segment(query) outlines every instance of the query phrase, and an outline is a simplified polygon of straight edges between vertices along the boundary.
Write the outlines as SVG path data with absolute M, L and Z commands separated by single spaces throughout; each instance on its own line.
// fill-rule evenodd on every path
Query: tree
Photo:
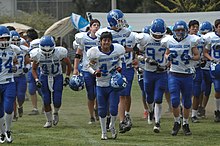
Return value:
M 216 11 L 220 9 L 220 1 L 218 0 L 168 0 L 170 3 L 174 5 L 174 8 L 170 7 L 170 5 L 166 5 L 161 2 L 163 0 L 158 1 L 154 1 L 165 10 L 168 12 L 187 12 L 204 11 Z

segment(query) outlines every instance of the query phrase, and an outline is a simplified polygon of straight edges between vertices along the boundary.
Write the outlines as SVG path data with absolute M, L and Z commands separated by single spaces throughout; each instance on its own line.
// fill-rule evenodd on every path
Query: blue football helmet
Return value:
M 152 22 L 150 29 L 150 35 L 154 40 L 159 41 L 163 38 L 166 33 L 166 27 L 165 23 L 163 19 L 156 19 L 153 21 Z
M 179 41 L 180 41 L 187 37 L 188 33 L 188 27 L 185 21 L 178 21 L 174 24 L 173 31 L 173 37 Z
M 84 79 L 82 75 L 83 74 L 78 74 L 80 75 L 74 75 L 70 78 L 69 85 L 70 88 L 75 91 L 79 91 L 84 89 Z
M 212 32 L 213 31 L 213 27 L 211 23 L 207 21 L 203 22 L 200 26 L 200 31 L 199 29 L 200 34 L 205 34 L 209 32 Z
M 109 24 L 111 27 L 115 27 L 119 29 L 123 28 L 125 25 L 124 15 L 122 11 L 118 9 L 114 9 L 110 11 L 107 16 L 107 20 Z
M 9 46 L 10 46 L 10 33 L 7 27 L 3 26 L 0 26 L 0 38 L 3 39 L 1 38 L 6 38 L 6 40 L 4 40 L 0 41 L 0 49 L 4 49 Z
M 54 53 L 55 47 L 55 42 L 52 36 L 45 36 L 41 37 L 39 45 L 40 48 L 43 55 L 44 54 L 45 56 L 49 56 Z
M 18 32 L 14 30 L 12 30 L 11 32 L 10 30 L 10 35 L 11 43 L 15 45 L 20 46 L 20 40 L 21 40 L 20 36 Z
M 116 91 L 120 91 L 124 89 L 125 88 L 126 88 L 128 82 L 127 81 L 125 77 L 126 76 L 120 75 L 122 74 L 116 71 L 111 77 L 110 82 L 110 86 Z
M 143 34 L 144 33 L 150 34 L 150 30 L 151 26 L 145 26 L 142 30 Z
M 211 63 L 210 68 L 211 72 L 211 76 L 212 74 L 216 79 L 220 79 L 220 65 L 218 61 L 218 63 L 212 62 Z

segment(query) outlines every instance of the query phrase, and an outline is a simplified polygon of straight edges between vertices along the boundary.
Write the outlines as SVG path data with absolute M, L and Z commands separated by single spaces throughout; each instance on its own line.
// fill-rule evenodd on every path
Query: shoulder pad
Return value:
M 67 57 L 68 50 L 66 48 L 59 46 L 60 47 L 55 47 L 55 52 L 56 54 L 55 55 L 59 56 L 60 60 L 62 60 L 62 59 Z
M 87 52 L 87 56 L 89 60 L 93 60 L 97 59 L 99 55 L 98 50 L 99 52 L 99 50 L 97 46 L 95 47 L 91 47 Z
M 74 50 L 78 48 L 79 47 L 79 43 L 78 45 L 76 41 L 77 40 L 73 41 L 73 48 Z
M 29 48 L 28 47 L 24 45 L 20 45 L 21 50 L 25 52 L 25 53 L 29 52 Z
M 118 55 L 123 55 L 125 52 L 125 48 L 121 45 L 117 43 L 115 43 L 113 44 L 116 51 L 117 51 Z
M 12 44 L 10 45 L 13 50 L 15 53 L 15 54 L 19 54 L 21 50 L 18 46 Z
M 81 33 L 77 33 L 75 36 L 75 40 L 77 44 L 82 45 L 84 36 L 85 34 L 85 32 L 79 32 Z
M 40 48 L 35 48 L 37 49 L 34 49 L 29 52 L 30 56 L 30 58 L 36 61 L 38 61 L 38 57 L 40 53 L 39 49 L 40 51 Z

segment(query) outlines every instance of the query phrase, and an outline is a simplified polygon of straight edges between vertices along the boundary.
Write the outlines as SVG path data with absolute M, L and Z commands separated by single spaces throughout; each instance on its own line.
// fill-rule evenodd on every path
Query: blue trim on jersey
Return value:
M 97 39 L 97 37 L 94 38 L 89 36 L 90 33 L 91 35 L 91 32 L 89 32 L 88 31 L 87 36 L 93 40 Z
M 110 52 L 106 52 L 108 53 L 102 51 L 101 48 L 101 46 L 98 46 L 100 52 L 105 53 L 103 54 L 109 55 L 114 51 L 114 47 L 111 43 L 110 50 Z

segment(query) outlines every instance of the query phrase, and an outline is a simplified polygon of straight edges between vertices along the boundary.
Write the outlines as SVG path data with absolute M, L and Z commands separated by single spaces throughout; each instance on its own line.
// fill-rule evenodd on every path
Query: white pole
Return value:
M 115 5 L 117 5 L 116 0 L 111 0 L 111 7 L 112 9 L 116 9 L 117 6 Z

